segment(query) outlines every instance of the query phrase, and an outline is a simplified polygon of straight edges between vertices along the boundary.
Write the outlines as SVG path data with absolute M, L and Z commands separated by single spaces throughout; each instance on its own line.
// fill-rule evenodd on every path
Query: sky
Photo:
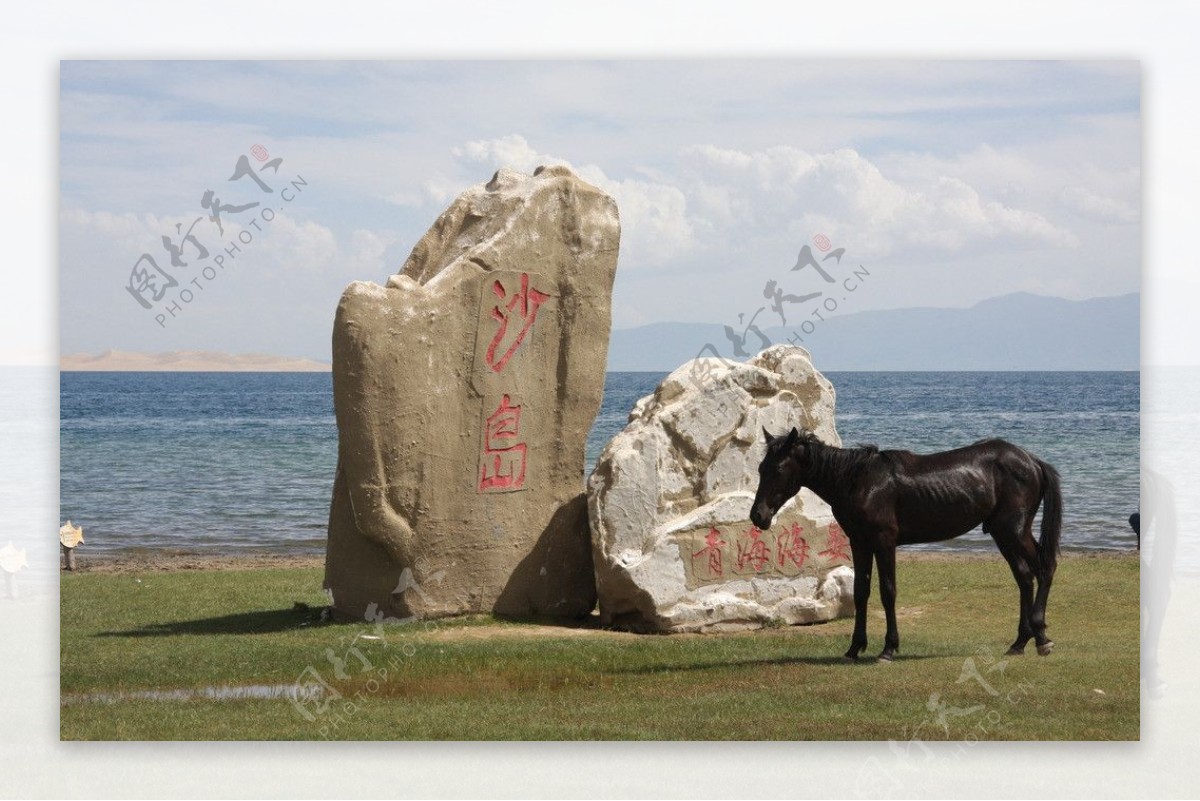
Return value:
M 284 62 L 64 61 L 61 66 L 59 240 L 60 352 L 212 350 L 328 359 L 333 314 L 342 291 L 351 280 L 385 282 L 452 198 L 502 167 L 529 172 L 541 164 L 565 164 L 615 198 L 621 212 L 622 240 L 612 306 L 615 329 L 669 321 L 731 324 L 764 305 L 768 286 L 797 298 L 824 288 L 816 269 L 792 269 L 805 245 L 818 259 L 844 248 L 842 257 L 821 262 L 835 280 L 865 266 L 871 276 L 836 313 L 919 306 L 967 306 L 986 298 L 1021 291 L 1078 299 L 1137 292 L 1141 276 L 1141 72 L 1137 61 L 863 61 L 791 60 Z M 128 288 L 133 272 L 156 279 L 140 293 L 147 309 Z M 221 211 L 219 229 L 203 200 L 209 191 Z M 179 249 L 175 267 L 163 237 Z M 209 266 L 227 249 L 221 270 Z

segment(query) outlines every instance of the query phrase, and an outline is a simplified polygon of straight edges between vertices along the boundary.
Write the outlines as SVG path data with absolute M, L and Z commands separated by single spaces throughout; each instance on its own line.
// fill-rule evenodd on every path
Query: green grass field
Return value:
M 1057 651 L 1049 657 L 1003 657 L 1016 629 L 1017 590 L 1006 565 L 997 554 L 990 558 L 902 559 L 898 569 L 901 652 L 895 663 L 842 663 L 853 621 L 718 635 L 640 635 L 475 617 L 377 630 L 373 625 L 321 623 L 313 612 L 293 611 L 293 602 L 324 605 L 319 568 L 63 575 L 61 627 L 61 736 L 65 739 L 106 740 L 319 739 L 526 739 L 809 740 L 1137 739 L 1139 735 L 1139 572 L 1135 556 L 1097 558 L 1063 555 L 1047 615 Z M 318 676 L 341 696 L 295 702 L 287 698 L 220 699 L 201 696 L 170 700 L 128 697 L 138 691 L 289 685 Z M 869 626 L 872 655 L 882 644 L 883 620 L 875 591 Z

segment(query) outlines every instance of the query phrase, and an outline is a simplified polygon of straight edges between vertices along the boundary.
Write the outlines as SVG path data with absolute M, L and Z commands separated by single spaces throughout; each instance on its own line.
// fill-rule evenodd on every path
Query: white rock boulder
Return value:
M 627 425 L 605 448 L 588 482 L 588 509 L 602 623 L 639 631 L 717 631 L 825 621 L 854 612 L 849 544 L 825 503 L 805 489 L 781 509 L 769 531 L 762 532 L 748 521 L 758 479 L 757 467 L 765 453 L 764 427 L 776 435 L 796 426 L 812 430 L 826 443 L 841 444 L 834 423 L 834 390 L 802 348 L 780 345 L 767 349 L 745 364 L 710 358 L 692 360 L 662 380 L 654 394 L 638 401 Z

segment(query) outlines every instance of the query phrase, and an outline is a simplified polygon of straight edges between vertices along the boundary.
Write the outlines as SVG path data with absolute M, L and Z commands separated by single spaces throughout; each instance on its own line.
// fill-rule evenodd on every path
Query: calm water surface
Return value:
M 231 554 L 248 549 L 322 553 L 338 443 L 329 373 L 64 373 L 61 377 L 61 515 L 85 526 L 88 548 L 97 552 L 165 548 L 208 549 Z M 1138 506 L 1139 432 L 1139 382 L 1137 373 L 959 373 L 827 373 L 837 390 L 837 427 L 845 443 L 872 442 L 884 447 L 920 451 L 943 450 L 994 435 L 1010 439 L 1055 465 L 1062 474 L 1065 500 L 1064 547 L 1129 548 L 1134 541 L 1126 519 Z M 605 443 L 623 427 L 636 400 L 651 392 L 665 373 L 609 373 L 602 408 L 587 442 L 588 472 Z M 978 530 L 952 543 L 954 548 L 993 547 Z

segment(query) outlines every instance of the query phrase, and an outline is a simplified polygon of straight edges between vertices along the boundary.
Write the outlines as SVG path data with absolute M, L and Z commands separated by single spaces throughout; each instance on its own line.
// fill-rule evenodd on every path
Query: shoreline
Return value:
M 220 554 L 172 550 L 168 551 L 100 554 L 86 555 L 77 553 L 75 573 L 88 573 L 111 574 L 150 572 L 221 571 L 269 569 L 324 568 L 325 554 L 250 553 L 242 554 Z M 69 573 L 60 566 L 60 573 Z
M 236 555 L 181 551 L 167 551 L 151 552 L 140 551 L 135 553 L 91 554 L 76 554 L 76 573 L 116 574 L 157 572 L 218 571 L 324 568 L 325 554 L 248 553 Z M 906 551 L 901 548 L 897 553 L 897 562 L 971 561 L 992 559 L 1003 561 L 998 551 L 973 550 L 969 551 Z M 1059 556 L 1059 560 L 1139 558 L 1141 552 L 1131 548 L 1127 549 L 1064 550 Z M 60 567 L 60 573 L 69 573 Z

